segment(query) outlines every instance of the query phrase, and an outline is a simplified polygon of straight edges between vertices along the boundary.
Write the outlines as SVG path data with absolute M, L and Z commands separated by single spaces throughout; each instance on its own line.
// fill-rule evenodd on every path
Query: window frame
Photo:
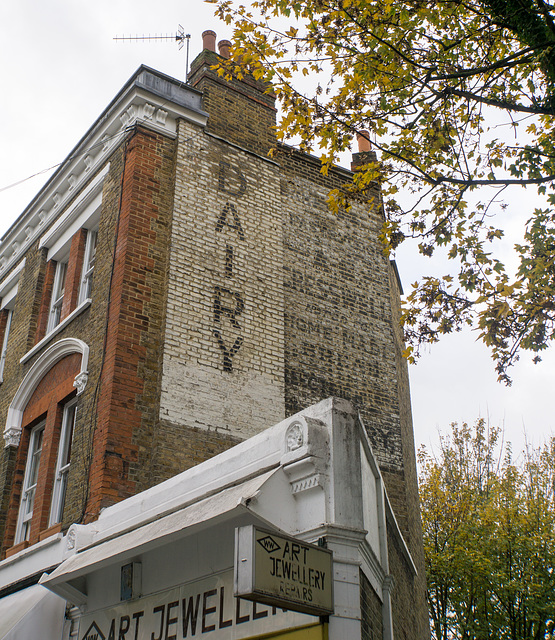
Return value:
M 6 320 L 6 321 L 0 354 L 0 382 L 2 382 L 7 352 L 10 331 L 11 329 L 13 314 L 13 309 L 9 308 L 6 310 L 8 314 Z
M 58 261 L 56 264 L 56 269 L 53 282 L 49 311 L 46 334 L 50 333 L 61 321 L 61 316 L 64 296 L 65 294 L 65 286 L 68 264 L 67 260 L 65 261 Z
M 68 481 L 68 475 L 71 463 L 71 450 L 73 438 L 77 417 L 77 405 L 78 399 L 76 397 L 65 403 L 63 410 L 62 423 L 56 459 L 56 465 L 54 474 L 48 526 L 50 527 L 62 521 L 63 512 Z
M 94 270 L 96 259 L 97 244 L 98 232 L 95 230 L 87 229 L 87 231 L 83 261 L 78 301 L 78 305 L 83 303 L 85 300 L 90 299 L 91 295 L 92 278 Z
M 39 483 L 40 475 L 39 476 L 41 458 L 44 445 L 44 439 L 46 424 L 46 419 L 44 419 L 31 429 L 23 482 L 21 491 L 14 545 L 29 540 L 34 511 L 36 492 Z M 31 499 L 31 511 L 27 507 L 29 499 Z M 37 448 L 37 442 L 39 438 L 40 433 L 40 448 Z M 29 483 L 34 480 L 33 484 Z

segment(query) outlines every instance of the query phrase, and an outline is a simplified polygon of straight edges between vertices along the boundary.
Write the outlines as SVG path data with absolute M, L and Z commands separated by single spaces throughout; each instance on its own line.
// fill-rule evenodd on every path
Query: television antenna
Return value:
M 147 34 L 131 36 L 118 36 L 114 37 L 114 40 L 119 41 L 162 41 L 171 40 L 179 42 L 179 50 L 181 50 L 186 42 L 186 82 L 188 82 L 189 68 L 189 60 L 190 34 L 185 34 L 183 26 L 179 24 L 176 34 L 157 34 L 153 35 Z

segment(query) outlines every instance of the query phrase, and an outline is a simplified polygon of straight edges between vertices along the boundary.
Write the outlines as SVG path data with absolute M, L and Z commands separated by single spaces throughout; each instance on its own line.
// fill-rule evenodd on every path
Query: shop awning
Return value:
M 64 600 L 40 585 L 35 585 L 6 596 L 0 600 L 0 640 L 22 640 L 28 638 L 40 638 L 47 637 L 56 638 L 61 637 L 64 619 L 66 604 Z
M 86 603 L 86 590 L 83 578 L 91 572 L 116 563 L 122 563 L 163 544 L 169 543 L 195 533 L 200 529 L 249 511 L 248 504 L 252 498 L 256 497 L 262 487 L 280 469 L 276 469 L 221 491 L 192 504 L 133 529 L 84 549 L 69 558 L 48 576 L 44 576 L 39 583 L 76 604 Z

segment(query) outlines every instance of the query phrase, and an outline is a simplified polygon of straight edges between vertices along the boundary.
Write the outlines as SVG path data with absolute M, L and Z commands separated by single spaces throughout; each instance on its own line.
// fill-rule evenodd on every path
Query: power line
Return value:
M 128 129 L 125 129 L 97 143 L 70 157 L 63 161 L 51 166 L 20 180 L 0 188 L 0 193 L 16 186 L 59 167 L 63 164 L 78 158 L 92 151 L 99 146 L 104 144 L 108 141 L 116 138 L 126 133 Z

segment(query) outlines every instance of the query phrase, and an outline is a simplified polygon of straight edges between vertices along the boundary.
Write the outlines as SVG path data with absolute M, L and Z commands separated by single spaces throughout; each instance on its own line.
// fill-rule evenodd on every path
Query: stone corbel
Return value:
M 302 493 L 319 487 L 324 488 L 326 478 L 324 457 L 322 447 L 321 426 L 312 420 L 301 417 L 292 421 L 286 430 L 284 442 L 284 452 L 281 460 L 282 468 L 290 483 L 292 494 L 296 496 Z
M 80 396 L 84 391 L 86 387 L 88 380 L 88 371 L 83 371 L 76 375 L 74 380 L 73 385 L 77 390 L 77 395 Z
M 168 112 L 163 110 L 164 109 L 158 109 L 156 113 L 156 121 L 160 124 L 164 126 L 166 125 L 166 121 L 168 114 Z
M 287 477 L 291 487 L 291 491 L 293 495 L 297 495 L 303 492 L 319 487 L 324 487 L 324 477 L 317 466 L 315 458 L 309 457 L 284 465 L 283 470 Z
M 392 592 L 395 585 L 394 577 L 390 574 L 385 576 L 382 583 L 382 587 L 383 591 L 388 593 L 390 595 Z
M 83 611 L 78 607 L 68 603 L 66 606 L 66 612 L 65 616 L 69 623 L 69 638 L 72 640 L 78 637 L 79 633 L 79 621 Z
M 20 442 L 21 434 L 22 431 L 21 428 L 15 427 L 11 427 L 4 430 L 4 434 L 5 448 L 12 447 L 18 447 Z
M 146 103 L 143 108 L 144 112 L 144 118 L 148 120 L 152 120 L 154 112 L 155 112 L 155 108 L 153 105 Z

